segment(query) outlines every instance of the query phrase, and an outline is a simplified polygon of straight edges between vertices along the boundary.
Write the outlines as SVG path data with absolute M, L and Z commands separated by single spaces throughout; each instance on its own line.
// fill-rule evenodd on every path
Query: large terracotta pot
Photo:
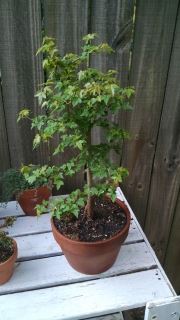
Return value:
M 94 242 L 83 242 L 69 239 L 60 233 L 56 228 L 52 218 L 51 221 L 52 229 L 55 240 L 57 241 L 70 265 L 76 270 L 82 273 L 87 274 L 97 274 L 105 271 L 111 267 L 114 263 L 116 259 L 122 244 L 125 240 L 128 234 L 130 223 L 130 213 L 128 209 L 124 203 L 117 198 L 116 202 L 124 211 L 126 215 L 127 219 L 126 224 L 122 230 L 112 238 L 106 240 Z
M 12 256 L 6 261 L 2 263 L 0 263 L 0 285 L 1 285 L 8 281 L 11 277 L 13 273 L 14 269 L 14 265 L 17 258 L 17 244 L 15 240 L 13 238 L 14 251 Z
M 37 204 L 41 204 L 43 201 L 44 200 L 48 200 L 52 193 L 51 189 L 47 186 L 42 186 L 36 189 L 29 189 L 24 191 L 19 194 L 18 195 L 17 200 L 18 202 L 25 214 L 33 216 L 36 216 L 36 210 L 35 208 Z

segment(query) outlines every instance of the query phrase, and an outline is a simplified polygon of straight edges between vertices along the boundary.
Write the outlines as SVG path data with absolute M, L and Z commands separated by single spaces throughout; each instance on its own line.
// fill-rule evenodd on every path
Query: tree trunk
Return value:
M 93 209 L 92 202 L 92 198 L 89 194 L 86 207 L 85 211 L 87 215 L 89 218 L 93 218 Z M 92 185 L 92 174 L 89 168 L 87 168 L 87 182 L 89 189 Z

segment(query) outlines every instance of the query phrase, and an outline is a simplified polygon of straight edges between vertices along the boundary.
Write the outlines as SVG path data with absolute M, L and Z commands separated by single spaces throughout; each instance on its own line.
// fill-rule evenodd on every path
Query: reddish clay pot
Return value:
M 14 265 L 17 258 L 17 244 L 15 240 L 13 238 L 14 251 L 12 256 L 6 261 L 2 263 L 0 263 L 0 285 L 1 285 L 8 281 L 11 277 L 13 273 Z
M 43 201 L 44 200 L 48 200 L 52 193 L 50 188 L 47 186 L 41 186 L 41 187 L 34 189 L 29 189 L 22 192 L 18 195 L 17 200 L 22 209 L 27 215 L 36 216 L 36 210 L 35 208 L 37 204 L 41 204 Z
M 123 209 L 126 215 L 127 219 L 126 224 L 122 230 L 112 238 L 106 240 L 94 242 L 84 242 L 72 240 L 66 237 L 59 232 L 56 228 L 52 218 L 51 221 L 52 229 L 55 240 L 57 241 L 70 265 L 76 270 L 82 273 L 87 274 L 97 274 L 105 271 L 111 267 L 114 263 L 116 259 L 122 244 L 125 240 L 128 234 L 130 223 L 130 213 L 128 209 L 124 203 L 120 200 L 116 198 L 116 203 Z

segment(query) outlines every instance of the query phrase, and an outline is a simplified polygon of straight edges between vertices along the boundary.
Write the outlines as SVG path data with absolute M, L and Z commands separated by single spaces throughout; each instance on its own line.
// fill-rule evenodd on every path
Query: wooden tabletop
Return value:
M 26 216 L 15 202 L 10 202 L 6 209 L 0 208 L 0 218 L 10 215 L 16 215 L 17 219 L 13 227 L 9 229 L 9 234 L 16 239 L 18 246 L 18 259 L 13 276 L 8 283 L 0 286 L 0 315 L 3 320 L 45 320 L 84 319 L 100 315 L 105 315 L 120 311 L 143 306 L 149 301 L 171 297 L 176 295 L 137 221 L 131 209 L 130 209 L 132 217 L 130 231 L 126 240 L 113 267 L 101 274 L 90 276 L 79 273 L 72 269 L 67 262 L 62 252 L 56 243 L 51 232 L 50 218 L 48 213 L 43 215 L 39 218 Z M 120 188 L 117 195 L 128 204 Z

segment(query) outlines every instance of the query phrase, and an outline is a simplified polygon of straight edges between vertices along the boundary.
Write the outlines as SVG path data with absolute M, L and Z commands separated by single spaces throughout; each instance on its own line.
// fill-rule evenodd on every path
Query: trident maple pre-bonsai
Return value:
M 43 53 L 43 65 L 47 78 L 40 91 L 36 94 L 44 114 L 32 118 L 28 109 L 21 110 L 19 118 L 29 118 L 32 122 L 32 126 L 36 131 L 34 142 L 34 149 L 42 142 L 48 142 L 55 137 L 60 137 L 54 151 L 54 155 L 64 152 L 67 147 L 76 149 L 76 155 L 65 163 L 58 166 L 43 166 L 43 171 L 51 175 L 52 181 L 58 189 L 63 185 L 66 176 L 72 176 L 81 170 L 85 171 L 86 181 L 84 187 L 74 191 L 65 198 L 61 198 L 50 206 L 53 217 L 52 224 L 56 233 L 55 238 L 59 237 L 66 238 L 73 243 L 94 243 L 106 242 L 129 229 L 129 217 L 126 208 L 116 202 L 116 188 L 128 173 L 127 169 L 111 163 L 109 155 L 110 151 L 114 150 L 119 153 L 121 141 L 128 137 L 128 133 L 110 120 L 110 116 L 122 110 L 130 109 L 129 101 L 134 91 L 131 87 L 121 89 L 114 70 L 103 72 L 90 67 L 91 56 L 97 54 L 105 54 L 113 52 L 112 48 L 106 43 L 96 45 L 92 43 L 96 34 L 89 34 L 83 38 L 84 44 L 82 51 L 79 55 L 71 53 L 61 57 L 52 38 L 45 37 L 42 46 L 37 53 Z M 61 246 L 71 264 L 78 270 L 88 273 L 96 273 L 104 270 L 112 264 L 115 258 L 111 256 L 111 263 L 105 261 L 105 266 L 96 269 L 82 268 L 75 265 L 66 250 L 63 242 Z M 104 142 L 97 144 L 92 143 L 92 130 L 96 127 L 101 127 L 104 133 Z M 27 168 L 23 171 L 27 180 L 34 179 L 37 175 L 36 170 L 29 175 Z M 85 258 L 87 265 L 93 265 L 94 261 L 91 255 L 91 263 Z M 43 211 L 43 205 L 37 207 L 39 213 Z M 87 248 L 88 253 L 92 250 Z M 113 248 L 109 249 L 114 252 Z

